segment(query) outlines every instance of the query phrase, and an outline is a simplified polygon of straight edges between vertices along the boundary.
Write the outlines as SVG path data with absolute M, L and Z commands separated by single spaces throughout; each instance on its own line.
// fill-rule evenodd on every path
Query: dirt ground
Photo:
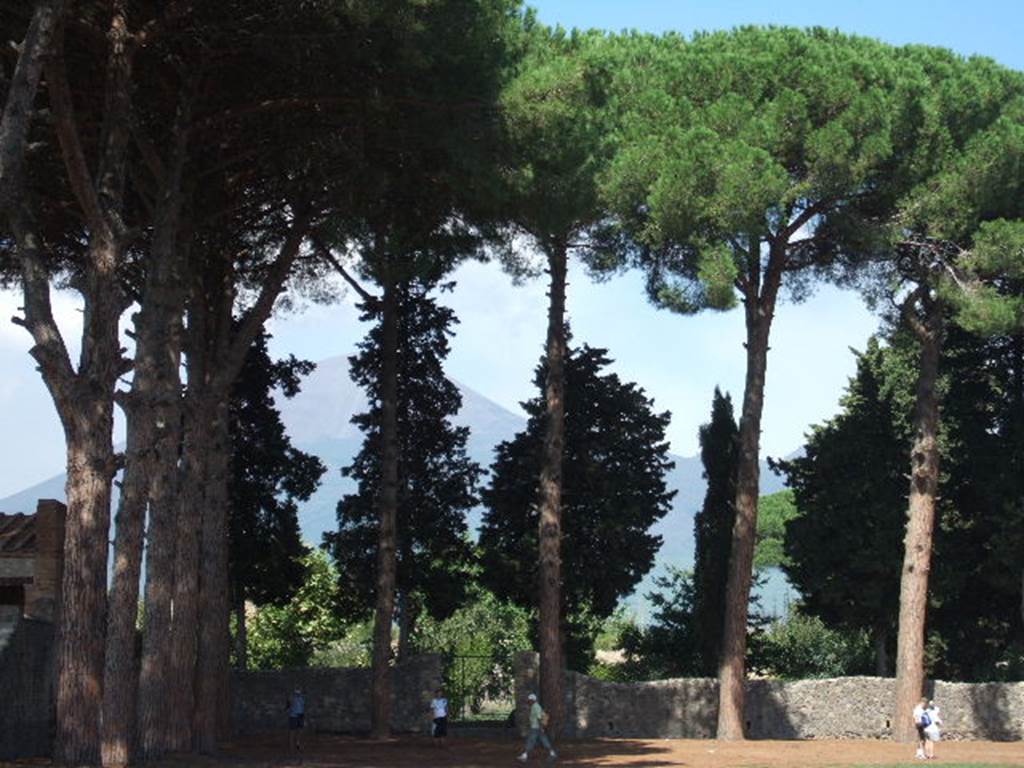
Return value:
M 716 742 L 709 740 L 668 740 L 611 739 L 563 744 L 553 765 L 592 766 L 688 766 L 706 768 L 723 768 L 735 766 L 822 768 L 834 766 L 914 764 L 913 747 L 887 741 L 857 740 Z M 211 768 L 224 765 L 322 768 L 426 768 L 518 766 L 515 757 L 522 748 L 518 740 L 481 740 L 458 737 L 449 739 L 446 748 L 439 748 L 428 737 L 403 737 L 381 742 L 351 737 L 308 734 L 301 757 L 288 752 L 285 732 L 240 741 L 226 746 L 222 759 L 163 760 L 165 768 Z M 938 743 L 934 763 L 1024 766 L 1024 742 L 968 742 Z M 552 764 L 538 747 L 527 764 L 536 768 L 549 768 Z

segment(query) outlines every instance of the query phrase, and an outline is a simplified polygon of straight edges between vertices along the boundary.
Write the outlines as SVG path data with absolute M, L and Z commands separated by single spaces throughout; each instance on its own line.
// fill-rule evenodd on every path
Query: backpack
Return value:
M 919 725 L 922 727 L 927 727 L 932 724 L 932 720 L 930 716 L 927 711 L 922 711 L 919 721 Z

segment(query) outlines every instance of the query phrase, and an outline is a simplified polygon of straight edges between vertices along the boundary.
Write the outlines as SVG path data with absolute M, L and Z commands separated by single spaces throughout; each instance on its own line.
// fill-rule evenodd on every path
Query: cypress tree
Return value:
M 716 387 L 713 398 L 710 422 L 700 427 L 699 438 L 707 488 L 703 506 L 694 519 L 695 549 L 696 553 L 693 579 L 694 629 L 701 673 L 710 677 L 717 674 L 725 610 L 725 588 L 735 514 L 734 504 L 737 461 L 737 443 L 738 429 L 734 418 L 731 398 Z

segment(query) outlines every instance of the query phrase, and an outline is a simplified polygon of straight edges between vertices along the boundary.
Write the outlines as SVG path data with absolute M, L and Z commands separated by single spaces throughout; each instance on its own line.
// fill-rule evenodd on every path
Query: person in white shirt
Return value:
M 926 759 L 927 755 L 926 749 L 927 739 L 925 732 L 925 728 L 927 723 L 926 713 L 928 702 L 928 698 L 922 698 L 914 708 L 912 715 L 913 721 L 917 732 L 918 742 L 916 753 L 915 755 L 916 759 Z
M 443 695 L 442 689 L 438 688 L 435 692 L 435 697 L 431 700 L 430 709 L 433 717 L 432 734 L 440 747 L 446 744 L 447 729 L 448 701 Z

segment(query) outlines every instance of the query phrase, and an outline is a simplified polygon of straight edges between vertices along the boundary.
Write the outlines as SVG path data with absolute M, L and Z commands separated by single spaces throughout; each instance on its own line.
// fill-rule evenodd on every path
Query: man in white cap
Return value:
M 523 753 L 516 758 L 521 762 L 526 762 L 531 751 L 538 741 L 548 750 L 550 760 L 557 756 L 544 730 L 548 718 L 538 701 L 535 693 L 530 693 L 527 698 L 530 703 L 530 727 Z

